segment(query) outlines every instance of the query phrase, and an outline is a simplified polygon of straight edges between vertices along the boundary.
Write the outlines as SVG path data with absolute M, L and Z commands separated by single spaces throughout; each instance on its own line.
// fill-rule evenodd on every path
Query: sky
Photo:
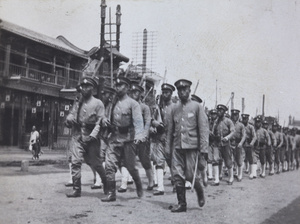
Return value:
M 163 76 L 167 68 L 166 80 L 172 84 L 181 77 L 193 81 L 192 89 L 193 93 L 198 79 L 199 83 L 196 93 L 205 101 L 205 105 L 210 109 L 214 107 L 216 103 L 227 104 L 233 91 L 234 93 L 234 107 L 241 110 L 241 100 L 245 98 L 245 112 L 253 116 L 262 113 L 262 99 L 265 94 L 265 116 L 279 116 L 280 125 L 287 124 L 289 115 L 300 121 L 300 96 L 299 92 L 300 82 L 300 0 L 200 0 L 111 0 L 107 0 L 107 18 L 111 7 L 112 21 L 114 21 L 117 3 L 121 5 L 121 47 L 120 51 L 134 62 L 133 41 L 133 34 L 137 32 L 142 33 L 144 29 L 157 33 L 156 53 L 154 70 Z M 54 37 L 62 35 L 75 45 L 83 49 L 88 50 L 95 46 L 99 46 L 100 38 L 100 0 L 0 0 L 0 18 L 49 36 Z

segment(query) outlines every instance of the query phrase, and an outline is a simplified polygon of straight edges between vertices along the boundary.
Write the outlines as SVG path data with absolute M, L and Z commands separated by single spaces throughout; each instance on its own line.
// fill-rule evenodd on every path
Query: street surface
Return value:
M 186 194 L 188 206 L 187 213 L 171 213 L 168 206 L 177 204 L 176 194 L 172 193 L 172 187 L 168 179 L 169 173 L 165 174 L 165 196 L 153 196 L 151 192 L 145 191 L 142 199 L 137 198 L 134 185 L 129 185 L 126 193 L 117 193 L 117 202 L 104 203 L 100 200 L 104 195 L 102 190 L 90 190 L 93 179 L 92 173 L 87 165 L 83 163 L 82 182 L 82 194 L 80 198 L 66 198 L 65 193 L 72 189 L 64 186 L 69 177 L 68 167 L 63 154 L 57 156 L 61 159 L 50 165 L 48 158 L 54 159 L 55 155 L 43 155 L 40 162 L 30 162 L 29 172 L 22 172 L 18 163 L 11 163 L 7 167 L 3 162 L 8 155 L 0 154 L 2 163 L 0 167 L 0 223 L 29 223 L 33 224 L 48 223 L 114 223 L 190 223 L 264 223 L 268 224 L 275 223 L 300 223 L 300 170 L 287 172 L 272 176 L 268 176 L 264 179 L 249 180 L 247 174 L 241 183 L 236 182 L 231 186 L 227 185 L 225 176 L 218 187 L 209 186 L 205 188 L 206 205 L 199 209 L 195 192 L 187 190 Z M 140 172 L 145 189 L 148 186 L 144 170 L 140 168 Z M 117 173 L 117 188 L 120 184 L 120 173 Z

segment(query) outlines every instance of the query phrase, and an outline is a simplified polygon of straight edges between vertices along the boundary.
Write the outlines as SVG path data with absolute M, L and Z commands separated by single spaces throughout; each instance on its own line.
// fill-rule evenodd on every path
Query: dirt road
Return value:
M 249 180 L 247 175 L 242 182 L 234 182 L 233 186 L 226 185 L 226 178 L 216 187 L 209 186 L 205 189 L 206 203 L 202 209 L 198 207 L 195 193 L 188 190 L 187 194 L 188 211 L 184 213 L 171 213 L 168 207 L 177 203 L 176 194 L 172 193 L 172 187 L 168 178 L 168 173 L 165 177 L 166 193 L 162 196 L 152 196 L 151 192 L 146 191 L 142 199 L 137 198 L 134 185 L 129 185 L 129 191 L 121 194 L 117 192 L 117 201 L 110 203 L 101 203 L 100 198 L 104 196 L 102 190 L 90 190 L 93 178 L 89 167 L 83 164 L 82 181 L 82 198 L 66 198 L 65 193 L 69 191 L 64 185 L 68 178 L 68 170 L 66 165 L 29 166 L 29 172 L 21 172 L 19 167 L 0 167 L 0 223 L 39 223 L 111 223 L 115 224 L 120 223 L 217 223 L 299 223 L 300 217 L 300 170 L 279 174 L 263 179 Z M 144 170 L 140 169 L 141 175 L 145 188 L 147 183 Z M 120 174 L 118 173 L 117 187 L 120 183 Z

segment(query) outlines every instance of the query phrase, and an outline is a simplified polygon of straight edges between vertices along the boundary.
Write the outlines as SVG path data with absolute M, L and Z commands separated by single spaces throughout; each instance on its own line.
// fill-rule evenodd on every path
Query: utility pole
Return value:
M 263 93 L 263 97 L 262 108 L 262 116 L 264 119 L 264 113 L 265 99 L 265 95 Z

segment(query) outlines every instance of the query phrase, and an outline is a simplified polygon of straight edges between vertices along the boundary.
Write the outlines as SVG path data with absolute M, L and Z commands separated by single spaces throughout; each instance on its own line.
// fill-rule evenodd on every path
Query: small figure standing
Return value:
M 39 153 L 40 149 L 39 140 L 40 136 L 39 138 L 39 133 L 36 129 L 36 126 L 33 126 L 32 129 L 31 136 L 30 134 L 30 139 L 29 143 L 31 148 L 32 148 L 32 152 L 33 156 L 32 159 L 34 160 L 39 159 Z

